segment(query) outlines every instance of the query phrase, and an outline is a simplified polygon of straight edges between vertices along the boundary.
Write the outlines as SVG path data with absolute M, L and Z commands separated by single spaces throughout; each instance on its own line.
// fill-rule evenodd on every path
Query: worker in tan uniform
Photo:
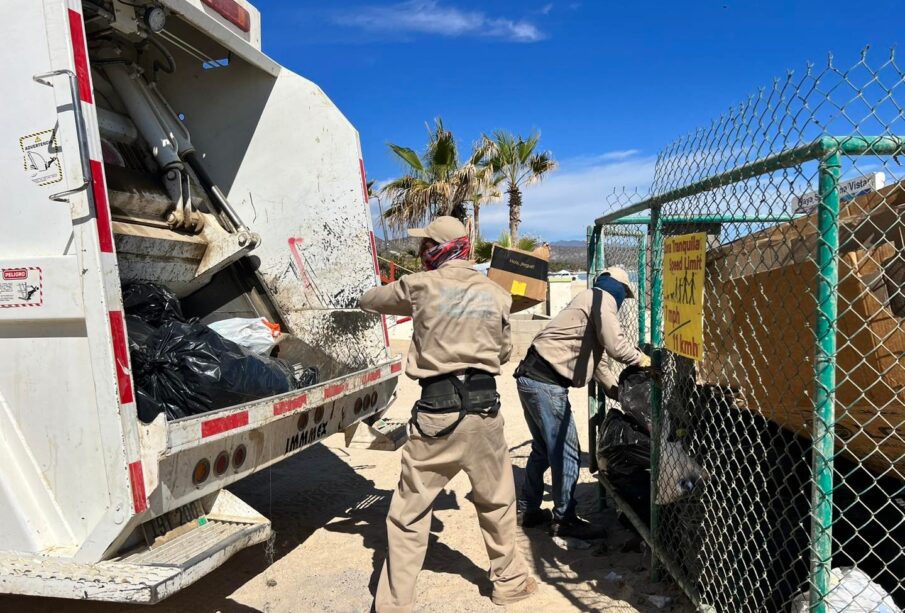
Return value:
M 362 310 L 413 317 L 413 335 L 405 373 L 420 383 L 422 396 L 413 408 L 408 441 L 403 448 L 401 474 L 387 517 L 388 550 L 373 603 L 378 613 L 412 611 L 416 581 L 424 560 L 429 540 L 433 501 L 454 475 L 464 470 L 471 482 L 473 500 L 490 562 L 493 602 L 502 606 L 528 597 L 538 589 L 516 544 L 517 525 L 515 488 L 495 379 L 511 352 L 509 317 L 512 296 L 475 270 L 468 258 L 470 245 L 464 225 L 453 217 L 439 217 L 423 229 L 411 229 L 409 235 L 422 238 L 420 253 L 426 272 L 407 275 L 395 283 L 369 290 L 360 298 Z
M 618 312 L 624 300 L 634 297 L 627 274 L 621 267 L 610 267 L 595 280 L 593 289 L 584 290 L 535 337 L 527 354 L 516 371 L 517 386 L 525 417 L 532 435 L 532 445 L 518 502 L 518 522 L 525 528 L 550 523 L 550 533 L 555 536 L 566 536 L 584 539 L 602 538 L 605 534 L 604 528 L 590 524 L 576 514 L 574 493 L 580 469 L 580 448 L 569 398 L 569 388 L 586 386 L 593 375 L 608 396 L 616 398 L 617 380 L 607 367 L 605 354 L 626 365 L 650 366 L 650 359 L 627 340 L 618 318 Z M 549 467 L 552 474 L 553 511 L 540 508 L 544 489 L 544 474 Z

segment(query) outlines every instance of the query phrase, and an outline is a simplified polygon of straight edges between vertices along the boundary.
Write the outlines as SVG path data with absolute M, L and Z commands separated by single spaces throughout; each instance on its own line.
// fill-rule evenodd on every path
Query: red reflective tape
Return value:
M 237 27 L 244 32 L 249 33 L 251 26 L 251 22 L 250 13 L 243 7 L 233 0 L 202 0 L 203 3 L 213 9 L 225 19 Z
M 371 230 L 370 237 L 371 247 L 374 265 L 375 270 L 379 279 L 380 272 L 378 260 L 376 241 L 375 233 Z
M 381 371 L 378 369 L 367 374 L 362 377 L 362 385 L 367 385 L 374 382 L 379 380 L 381 377 Z
M 90 76 L 90 72 L 87 55 L 86 41 L 83 23 L 81 14 L 71 9 L 68 12 L 69 22 L 75 67 L 81 100 L 87 103 L 93 103 Z
M 365 169 L 362 158 L 360 161 L 360 174 L 362 183 L 364 202 L 366 206 L 369 204 L 369 200 Z
M 140 513 L 147 510 L 148 506 L 143 475 L 143 469 L 141 461 L 138 461 L 128 464 L 133 500 L 133 508 L 136 513 Z
M 274 405 L 273 410 L 273 415 L 276 416 L 302 408 L 307 405 L 307 394 L 292 399 L 279 402 Z
M 294 237 L 288 238 L 288 243 L 292 257 L 292 263 L 296 269 L 297 275 L 303 281 L 305 288 L 311 288 L 312 284 L 311 280 L 307 272 L 302 259 L 300 251 L 300 247 L 304 241 L 304 238 Z
M 401 362 L 397 362 L 391 365 L 391 373 L 397 373 L 401 371 L 402 369 L 402 364 Z
M 96 211 L 96 222 L 101 253 L 114 253 L 114 245 L 110 213 L 109 208 L 105 183 L 104 172 L 102 163 L 94 160 L 90 160 L 92 187 Z
M 324 390 L 324 398 L 326 399 L 331 398 L 338 395 L 342 393 L 346 390 L 345 384 L 336 384 L 338 385 L 327 386 Z
M 115 365 L 120 401 L 123 404 L 133 403 L 134 399 L 131 377 L 129 371 L 129 357 L 123 313 L 119 311 L 110 311 L 109 315 Z
M 378 260 L 376 241 L 375 235 L 372 230 L 370 233 L 370 239 L 374 265 L 378 283 L 381 281 L 381 275 Z M 385 314 L 381 318 L 385 344 L 385 347 L 390 347 L 390 342 L 387 322 Z
M 208 420 L 201 423 L 201 436 L 204 438 L 218 434 L 247 425 L 249 422 L 249 416 L 247 410 L 242 412 L 213 419 Z
M 397 325 L 406 323 L 412 320 L 412 318 L 410 317 L 403 317 L 401 318 L 397 318 L 395 323 L 397 324 Z

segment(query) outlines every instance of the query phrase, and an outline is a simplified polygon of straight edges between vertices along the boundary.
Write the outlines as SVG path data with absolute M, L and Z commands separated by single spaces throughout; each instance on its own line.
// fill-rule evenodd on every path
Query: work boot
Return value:
M 490 596 L 493 603 L 499 606 L 503 606 L 510 605 L 528 598 L 534 594 L 537 590 L 537 581 L 532 577 L 528 577 L 523 590 L 512 595 L 504 596 L 493 594 Z
M 607 534 L 605 529 L 601 526 L 595 526 L 589 522 L 577 516 L 566 518 L 554 519 L 550 527 L 550 535 L 553 536 L 576 538 L 582 540 L 592 540 L 605 538 Z
M 552 520 L 552 512 L 548 509 L 542 509 L 541 508 L 517 512 L 517 521 L 518 525 L 524 528 L 531 528 L 550 523 Z

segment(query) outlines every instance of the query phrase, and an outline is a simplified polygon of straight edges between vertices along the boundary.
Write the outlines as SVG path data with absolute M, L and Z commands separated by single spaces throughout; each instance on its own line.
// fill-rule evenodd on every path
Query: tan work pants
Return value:
M 504 420 L 499 413 L 495 416 L 467 415 L 454 432 L 443 438 L 424 438 L 410 426 L 410 437 L 402 451 L 402 469 L 399 483 L 392 499 L 387 519 L 388 551 L 375 596 L 375 608 L 378 613 L 409 612 L 413 610 L 416 579 L 422 567 L 429 541 L 433 502 L 442 489 L 460 470 L 464 470 L 471 482 L 473 498 L 490 563 L 489 576 L 493 583 L 494 594 L 501 596 L 513 595 L 523 590 L 529 576 L 526 562 L 517 548 L 516 537 L 516 503 L 513 474 L 504 432 Z M 442 417 L 422 414 L 418 417 L 421 424 Z M 437 422 L 438 429 L 445 424 Z

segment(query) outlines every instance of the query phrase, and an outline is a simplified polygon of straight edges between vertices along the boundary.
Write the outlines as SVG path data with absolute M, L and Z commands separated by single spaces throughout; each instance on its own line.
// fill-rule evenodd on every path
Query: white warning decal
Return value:
M 23 136 L 19 140 L 23 156 L 23 166 L 32 181 L 39 186 L 44 186 L 59 182 L 63 179 L 62 165 L 60 159 L 61 151 L 56 138 L 56 128 Z
M 21 268 L 6 268 L 0 269 L 0 308 L 33 307 L 41 307 L 43 303 L 43 275 L 40 267 L 23 267 Z

